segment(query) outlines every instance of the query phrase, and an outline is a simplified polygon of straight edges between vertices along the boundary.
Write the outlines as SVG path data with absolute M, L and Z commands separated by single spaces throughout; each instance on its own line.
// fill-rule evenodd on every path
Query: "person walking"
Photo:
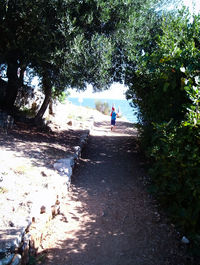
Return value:
M 116 119 L 118 115 L 116 112 L 114 107 L 112 107 L 111 118 L 111 131 L 113 131 L 116 125 Z

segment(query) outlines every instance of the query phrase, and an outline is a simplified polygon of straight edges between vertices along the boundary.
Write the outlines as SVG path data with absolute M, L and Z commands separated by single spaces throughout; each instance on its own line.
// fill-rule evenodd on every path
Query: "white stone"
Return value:
M 80 146 L 76 146 L 74 147 L 75 153 L 78 157 L 79 156 L 81 151 L 81 150 Z
M 185 244 L 189 244 L 191 242 L 184 236 L 183 235 L 181 242 Z
M 55 169 L 61 173 L 63 173 L 63 174 L 68 176 L 71 177 L 72 173 L 72 168 L 74 165 L 74 158 L 72 157 L 68 157 L 70 158 L 62 159 L 59 160 L 53 165 L 54 169 Z
M 60 163 L 56 162 L 56 164 L 55 162 L 53 166 L 55 170 L 61 171 L 63 165 L 61 164 L 63 163 Z
M 17 254 L 17 256 L 16 254 L 11 264 L 9 265 L 20 265 L 21 263 L 21 255 Z
M 0 261 L 0 265 L 5 265 L 10 264 L 10 263 L 14 256 L 14 254 L 13 254 L 9 255 L 9 256 L 4 258 L 1 260 Z

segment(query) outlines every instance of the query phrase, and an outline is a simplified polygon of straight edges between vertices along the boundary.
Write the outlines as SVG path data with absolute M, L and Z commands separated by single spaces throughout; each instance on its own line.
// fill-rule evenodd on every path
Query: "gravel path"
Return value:
M 160 213 L 156 204 L 146 191 L 144 184 L 145 171 L 142 168 L 142 164 L 137 151 L 137 144 L 135 139 L 136 131 L 132 129 L 131 124 L 124 122 L 118 122 L 117 128 L 114 132 L 110 132 L 109 121 L 101 121 L 95 125 L 94 130 L 89 139 L 89 141 L 74 172 L 72 185 L 65 204 L 62 207 L 62 214 L 56 217 L 52 222 L 49 232 L 49 234 L 43 242 L 42 247 L 37 258 L 37 264 L 80 265 L 185 265 L 191 264 L 185 253 L 185 246 L 180 243 L 180 237 L 174 230 L 173 226 L 169 223 L 164 215 Z

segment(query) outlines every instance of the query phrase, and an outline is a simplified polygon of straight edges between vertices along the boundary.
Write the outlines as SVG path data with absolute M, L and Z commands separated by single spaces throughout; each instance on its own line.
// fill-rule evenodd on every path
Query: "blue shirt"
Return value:
M 111 118 L 112 120 L 116 120 L 117 114 L 114 110 L 111 114 Z

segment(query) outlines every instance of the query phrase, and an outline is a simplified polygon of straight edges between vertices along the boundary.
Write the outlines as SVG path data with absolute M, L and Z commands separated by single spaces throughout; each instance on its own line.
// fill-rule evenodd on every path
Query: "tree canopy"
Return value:
M 6 76 L 8 80 L 2 107 L 8 110 L 12 110 L 20 89 L 26 90 L 29 88 L 25 85 L 24 75 L 25 71 L 31 73 L 30 77 L 39 76 L 42 82 L 42 89 L 45 95 L 45 100 L 43 108 L 38 114 L 41 118 L 51 98 L 51 93 L 53 86 L 57 95 L 68 87 L 79 89 L 85 89 L 87 83 L 93 84 L 94 90 L 99 90 L 107 88 L 114 81 L 118 81 L 123 82 L 124 78 L 125 62 L 123 58 L 133 56 L 135 60 L 139 51 L 143 50 L 141 35 L 149 31 L 149 26 L 150 16 L 154 13 L 153 5 L 160 3 L 163 1 L 136 0 L 138 1 L 117 0 L 113 1 L 97 0 L 86 0 L 82 1 L 74 0 L 48 0 L 44 1 L 4 0 L 0 8 L 1 19 L 0 30 L 1 37 L 0 42 L 0 64 L 6 71 Z M 132 54 L 126 54 L 129 49 Z
M 126 58 L 127 62 L 127 66 L 125 72 L 125 84 L 129 87 L 127 96 L 138 109 L 140 138 L 144 153 L 148 159 L 150 168 L 149 172 L 152 179 L 151 191 L 158 197 L 160 201 L 166 208 L 173 221 L 181 232 L 186 234 L 195 244 L 200 245 L 199 236 L 200 231 L 198 226 L 200 219 L 200 209 L 199 205 L 200 193 L 199 185 L 200 177 L 199 163 L 200 159 L 200 151 L 199 146 L 200 136 L 199 132 L 200 118 L 200 109 L 199 105 L 200 99 L 199 65 L 200 53 L 200 47 L 199 43 L 200 37 L 200 16 L 192 16 L 186 8 L 177 12 L 171 11 L 157 16 L 157 24 L 154 24 L 155 20 L 150 17 L 153 23 L 148 22 L 148 35 L 142 35 L 141 48 L 137 53 L 137 43 L 128 49 Z
M 25 1 L 21 0 L 15 1 L 5 1 L 1 8 L 1 18 L 0 33 L 2 37 L 0 41 L 0 63 L 6 67 L 8 80 L 4 104 L 5 109 L 12 109 L 20 86 L 23 86 L 23 76 L 24 72 L 27 67 L 31 68 L 34 74 L 42 78 L 43 90 L 46 96 L 48 105 L 51 94 L 52 87 L 54 86 L 57 92 L 62 91 L 68 87 L 75 87 L 79 89 L 84 89 L 87 83 L 91 83 L 95 89 L 100 89 L 109 85 L 112 81 L 112 77 L 109 72 L 111 67 L 111 60 L 112 48 L 110 36 L 120 18 L 115 11 L 115 17 L 110 15 L 110 9 L 105 8 L 104 1 L 76 1 L 72 0 L 54 1 Z M 20 67 L 20 77 L 17 75 Z M 113 9 L 119 6 L 112 5 Z M 110 21 L 112 18 L 112 26 Z

